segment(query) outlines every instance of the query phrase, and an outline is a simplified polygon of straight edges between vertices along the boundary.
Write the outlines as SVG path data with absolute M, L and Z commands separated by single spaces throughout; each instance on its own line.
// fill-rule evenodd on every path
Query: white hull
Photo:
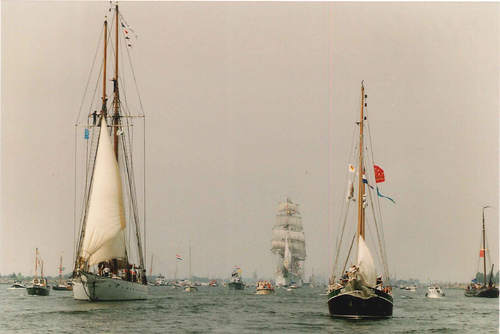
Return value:
M 295 288 L 303 287 L 302 286 L 302 282 L 303 284 L 302 278 L 293 274 L 289 274 L 291 276 L 286 278 L 281 275 L 277 275 L 275 279 L 276 285 L 276 286 L 283 287 L 287 287 L 294 283 Z
M 131 282 L 119 279 L 98 276 L 90 274 L 81 274 L 81 276 L 73 280 L 73 295 L 75 300 L 98 301 L 114 301 L 135 300 L 148 299 L 148 286 L 138 283 Z
M 441 298 L 445 295 L 442 291 L 441 289 L 429 288 L 427 294 L 426 292 L 426 297 L 429 298 Z

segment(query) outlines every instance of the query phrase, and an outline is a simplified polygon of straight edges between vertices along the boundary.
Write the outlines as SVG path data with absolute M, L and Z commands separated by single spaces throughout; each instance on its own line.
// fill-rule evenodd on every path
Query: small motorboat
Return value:
M 429 286 L 425 295 L 428 298 L 441 298 L 445 296 L 445 294 L 441 289 L 439 286 Z
M 27 287 L 21 283 L 23 282 L 17 281 L 16 281 L 11 285 L 12 286 L 8 288 L 11 289 L 24 289 Z

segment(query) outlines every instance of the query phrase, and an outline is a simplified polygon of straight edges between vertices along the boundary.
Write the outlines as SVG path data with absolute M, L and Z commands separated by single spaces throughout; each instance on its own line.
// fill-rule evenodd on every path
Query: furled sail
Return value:
M 124 231 L 126 225 L 124 212 L 121 179 L 117 161 L 114 154 L 111 139 L 107 132 L 107 124 L 105 118 L 102 118 L 100 134 L 96 157 L 91 190 L 88 207 L 88 212 L 83 243 L 81 256 L 90 265 L 115 258 L 125 258 L 126 254 L 125 246 Z
M 376 273 L 373 258 L 371 254 L 369 249 L 366 244 L 363 237 L 360 236 L 358 240 L 358 254 L 357 265 L 359 269 L 359 275 L 364 283 L 365 284 L 370 287 L 375 287 L 376 283 Z

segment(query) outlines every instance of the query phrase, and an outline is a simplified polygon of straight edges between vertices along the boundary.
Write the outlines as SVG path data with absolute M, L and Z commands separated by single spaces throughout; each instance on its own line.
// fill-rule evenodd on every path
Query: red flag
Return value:
M 480 252 L 480 257 L 484 258 L 485 254 L 485 250 L 483 249 L 481 249 Z
M 385 181 L 385 177 L 384 172 L 379 166 L 375 165 L 374 166 L 375 179 L 376 183 L 384 182 Z

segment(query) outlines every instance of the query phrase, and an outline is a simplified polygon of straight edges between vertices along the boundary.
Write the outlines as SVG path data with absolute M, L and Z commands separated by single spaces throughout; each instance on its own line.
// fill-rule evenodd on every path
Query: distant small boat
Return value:
M 242 280 L 241 275 L 241 270 L 239 267 L 235 267 L 233 270 L 230 281 L 228 284 L 228 288 L 230 289 L 237 290 L 243 290 L 245 286 Z
M 413 285 L 414 286 L 406 286 L 404 289 L 404 290 L 414 292 L 416 292 L 417 287 Z
M 154 285 L 157 286 L 166 286 L 167 284 L 166 278 L 161 274 L 156 278 Z
M 439 286 L 434 286 L 436 285 L 428 287 L 426 294 L 424 295 L 429 298 L 441 298 L 445 296 L 445 294 L 441 289 Z
M 494 265 L 492 264 L 488 285 L 486 281 L 487 277 L 486 266 L 486 236 L 485 221 L 484 210 L 491 206 L 484 206 L 482 209 L 482 248 L 480 251 L 480 258 L 483 257 L 483 286 L 478 283 L 476 277 L 466 288 L 464 295 L 467 297 L 474 297 L 499 298 L 499 289 L 495 285 L 492 279 L 493 273 L 493 269 Z
M 186 292 L 194 292 L 198 291 L 198 288 L 192 285 L 189 285 L 185 287 L 184 290 Z
M 31 286 L 26 287 L 28 295 L 48 296 L 50 292 L 50 288 L 47 283 L 47 281 L 43 276 L 43 261 L 39 259 L 38 254 L 38 250 L 36 247 L 35 258 L 35 275 L 33 280 Z M 39 262 L 41 266 L 41 271 L 40 278 L 38 278 L 38 266 Z
M 12 286 L 8 288 L 11 289 L 24 289 L 27 287 L 21 283 L 23 282 L 17 281 L 16 281 L 11 285 Z
M 266 281 L 259 281 L 258 283 L 257 281 L 256 294 L 261 295 L 266 295 L 274 293 L 275 291 L 273 287 L 270 282 Z
M 208 284 L 208 286 L 213 287 L 218 287 L 218 284 L 216 280 L 211 280 Z
M 63 284 L 62 277 L 62 269 L 63 271 L 62 262 L 62 256 L 60 257 L 59 274 L 59 282 L 57 285 L 53 285 L 52 288 L 53 290 L 62 291 L 72 291 L 73 287 L 71 283 L 65 282 Z
M 195 285 L 197 285 L 192 283 L 192 279 L 191 262 L 191 244 L 189 241 L 189 280 L 185 286 L 184 289 L 185 292 L 194 292 L 198 291 L 198 290 Z

